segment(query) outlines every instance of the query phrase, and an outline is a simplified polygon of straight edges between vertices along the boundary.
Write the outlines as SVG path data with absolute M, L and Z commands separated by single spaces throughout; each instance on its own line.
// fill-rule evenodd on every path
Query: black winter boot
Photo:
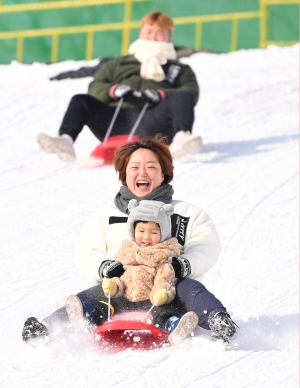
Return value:
M 212 332 L 212 335 L 210 336 L 210 340 L 214 342 L 221 339 L 224 343 L 228 345 L 233 335 L 235 334 L 236 330 L 235 326 L 237 326 L 232 320 L 229 314 L 223 311 L 222 311 L 215 313 L 213 316 L 209 318 L 209 326 Z
M 45 325 L 41 323 L 34 317 L 30 317 L 25 321 L 22 333 L 22 338 L 24 342 L 29 343 L 29 342 L 33 345 L 35 346 L 41 343 L 47 343 L 49 339 L 48 331 Z

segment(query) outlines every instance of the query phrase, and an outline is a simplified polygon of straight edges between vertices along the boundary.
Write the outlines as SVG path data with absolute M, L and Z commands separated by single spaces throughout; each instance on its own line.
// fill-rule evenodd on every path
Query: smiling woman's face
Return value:
M 132 193 L 138 197 L 145 197 L 153 191 L 160 186 L 164 179 L 164 175 L 158 160 L 154 153 L 150 150 L 141 148 L 131 154 L 126 170 L 126 183 L 128 188 Z

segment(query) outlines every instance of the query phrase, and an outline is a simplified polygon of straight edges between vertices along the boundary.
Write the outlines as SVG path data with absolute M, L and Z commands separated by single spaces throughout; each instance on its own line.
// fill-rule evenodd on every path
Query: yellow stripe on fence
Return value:
M 54 9 L 70 8 L 91 6 L 100 5 L 123 4 L 129 2 L 133 3 L 149 2 L 152 0 L 71 0 L 36 3 L 23 4 L 9 5 L 1 5 L 2 0 L 0 0 L 0 13 L 7 13 L 29 11 L 45 10 Z M 266 0 L 266 5 L 282 5 L 299 4 L 299 0 Z
M 56 62 L 58 60 L 58 56 L 59 38 L 59 34 L 57 33 L 58 34 L 53 34 L 52 40 L 51 55 L 51 62 Z
M 94 31 L 91 29 L 90 28 L 87 32 L 86 52 L 86 60 L 89 60 L 93 59 L 93 47 L 94 35 Z
M 120 30 L 124 28 L 124 22 L 120 23 L 116 23 L 97 25 L 91 25 L 71 27 L 51 28 L 35 30 L 11 31 L 4 32 L 0 32 L 0 39 L 5 39 L 23 37 L 31 37 L 44 36 L 56 34 L 69 34 L 86 33 L 90 31 L 96 32 L 99 31 Z M 138 22 L 131 22 L 130 25 L 131 28 L 138 28 L 141 24 Z
M 22 62 L 23 57 L 24 41 L 24 37 L 20 36 L 19 38 L 18 36 L 17 44 L 17 48 L 16 59 L 18 62 Z
M 0 5 L 0 13 L 8 13 L 30 11 L 35 11 L 55 9 L 70 8 L 82 7 L 102 5 L 123 4 L 127 2 L 128 0 L 70 0 L 68 1 L 60 1 L 37 3 L 24 4 L 12 5 Z M 130 2 L 136 2 L 134 3 L 143 2 L 148 2 L 152 0 L 129 0 Z
M 198 22 L 196 23 L 195 40 L 195 48 L 196 50 L 200 50 L 201 49 L 202 35 L 202 28 L 203 24 L 202 22 Z
M 123 30 L 122 45 L 121 53 L 122 55 L 126 55 L 127 54 L 130 41 L 130 34 L 131 24 L 130 22 L 131 18 L 132 6 L 132 2 L 131 0 L 127 0 L 125 5 L 124 16 L 124 21 L 125 21 Z M 140 23 L 139 21 L 139 25 L 140 27 Z
M 238 20 L 236 19 L 234 19 L 232 23 L 232 27 L 231 42 L 230 50 L 233 51 L 235 51 L 237 47 L 238 35 Z
M 222 14 L 210 15 L 188 16 L 190 17 L 173 18 L 173 20 L 174 24 L 178 25 L 185 24 L 193 24 L 199 22 L 206 22 L 221 21 L 228 20 L 243 19 L 256 18 L 261 16 L 261 15 L 260 11 L 257 11 L 253 12 L 244 12 L 236 13 Z
M 266 0 L 266 4 L 269 5 L 286 5 L 299 4 L 299 0 Z

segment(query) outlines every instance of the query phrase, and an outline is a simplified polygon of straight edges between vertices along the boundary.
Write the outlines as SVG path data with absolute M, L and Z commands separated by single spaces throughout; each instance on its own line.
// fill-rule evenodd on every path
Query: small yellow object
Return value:
M 102 288 L 106 296 L 108 296 L 109 292 L 112 297 L 117 293 L 117 283 L 112 280 L 108 278 L 104 278 L 102 284 Z
M 160 306 L 166 303 L 168 298 L 167 295 L 167 290 L 165 289 L 160 289 L 156 291 L 153 297 L 154 303 L 156 306 Z
M 101 300 L 98 302 L 106 305 L 109 306 L 111 311 L 111 315 L 115 314 L 114 313 L 114 307 L 110 304 L 109 304 L 106 302 Z

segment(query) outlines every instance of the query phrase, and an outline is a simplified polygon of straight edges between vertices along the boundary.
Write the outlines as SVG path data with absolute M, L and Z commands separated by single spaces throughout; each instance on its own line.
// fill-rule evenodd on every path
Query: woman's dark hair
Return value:
M 167 145 L 167 138 L 160 134 L 158 134 L 153 138 L 145 138 L 139 141 L 127 143 L 121 146 L 116 150 L 114 160 L 114 166 L 119 175 L 119 179 L 124 186 L 126 186 L 126 169 L 130 158 L 132 153 L 140 149 L 147 149 L 153 152 L 157 158 L 161 167 L 162 171 L 164 175 L 164 183 L 169 183 L 172 181 L 174 168 L 171 154 Z

